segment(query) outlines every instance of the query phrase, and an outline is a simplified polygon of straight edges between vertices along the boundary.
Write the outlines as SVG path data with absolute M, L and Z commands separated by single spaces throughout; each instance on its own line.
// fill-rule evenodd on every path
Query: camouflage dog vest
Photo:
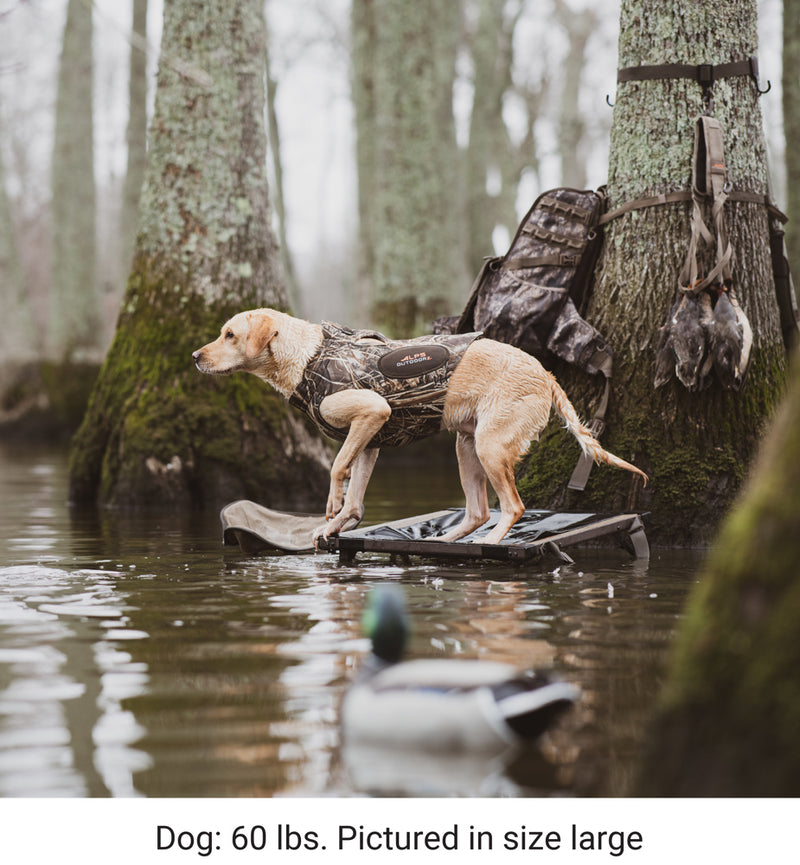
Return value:
M 324 433 L 337 440 L 344 440 L 349 429 L 330 426 L 321 415 L 320 406 L 326 396 L 346 389 L 369 389 L 385 397 L 392 410 L 391 416 L 370 443 L 370 447 L 398 446 L 431 435 L 440 429 L 449 378 L 468 347 L 481 333 L 425 336 L 410 340 L 394 341 L 375 331 L 355 330 L 323 321 L 323 342 L 305 368 L 302 379 L 289 399 L 290 404 L 304 411 Z

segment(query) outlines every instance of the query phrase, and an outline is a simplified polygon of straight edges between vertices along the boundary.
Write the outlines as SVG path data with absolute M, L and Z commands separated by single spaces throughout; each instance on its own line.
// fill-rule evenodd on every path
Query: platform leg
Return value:
M 645 533 L 643 524 L 639 516 L 633 517 L 628 532 L 628 537 L 632 546 L 634 557 L 640 559 L 648 559 L 650 555 L 649 544 Z

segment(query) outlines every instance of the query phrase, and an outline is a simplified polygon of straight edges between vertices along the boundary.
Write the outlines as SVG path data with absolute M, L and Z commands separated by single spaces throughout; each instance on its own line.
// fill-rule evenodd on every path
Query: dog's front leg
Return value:
M 327 537 L 355 524 L 359 521 L 363 512 L 363 497 L 378 454 L 378 449 L 366 447 L 391 415 L 391 408 L 385 399 L 371 390 L 343 390 L 326 397 L 320 405 L 320 412 L 327 423 L 338 428 L 348 428 L 347 436 L 331 468 L 331 479 L 326 512 L 327 524 L 317 533 Z M 344 481 L 350 473 L 350 483 L 346 500 L 344 496 Z
M 379 448 L 367 448 L 354 460 L 350 473 L 350 478 L 343 504 L 340 510 L 325 524 L 315 531 L 314 536 L 315 540 L 321 536 L 327 537 L 356 527 L 362 519 L 364 510 L 364 494 L 379 453 Z

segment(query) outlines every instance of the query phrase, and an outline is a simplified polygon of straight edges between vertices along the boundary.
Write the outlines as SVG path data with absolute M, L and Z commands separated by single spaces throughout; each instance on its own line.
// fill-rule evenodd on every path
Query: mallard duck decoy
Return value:
M 364 664 L 356 681 L 345 697 L 342 710 L 344 740 L 387 746 L 434 751 L 457 751 L 493 749 L 535 739 L 578 699 L 580 692 L 576 686 L 538 673 L 521 673 L 511 665 L 491 661 L 453 659 L 401 661 L 409 630 L 406 617 L 404 596 L 397 586 L 382 586 L 372 592 L 364 618 L 365 629 L 372 642 L 372 654 Z

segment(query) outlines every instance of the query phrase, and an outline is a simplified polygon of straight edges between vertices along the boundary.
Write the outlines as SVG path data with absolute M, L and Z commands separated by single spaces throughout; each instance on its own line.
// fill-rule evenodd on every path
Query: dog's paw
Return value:
M 329 535 L 337 533 L 329 530 L 329 523 L 321 524 L 313 533 L 312 538 L 313 545 L 316 550 L 320 550 L 322 548 L 320 545 L 320 541 L 324 539 L 325 540 L 331 536 Z
M 321 526 L 315 531 L 313 537 L 315 547 L 318 547 L 318 539 L 323 538 L 327 539 L 333 535 L 337 535 L 341 532 L 355 528 L 361 521 L 362 511 L 348 512 L 340 511 L 337 515 Z

